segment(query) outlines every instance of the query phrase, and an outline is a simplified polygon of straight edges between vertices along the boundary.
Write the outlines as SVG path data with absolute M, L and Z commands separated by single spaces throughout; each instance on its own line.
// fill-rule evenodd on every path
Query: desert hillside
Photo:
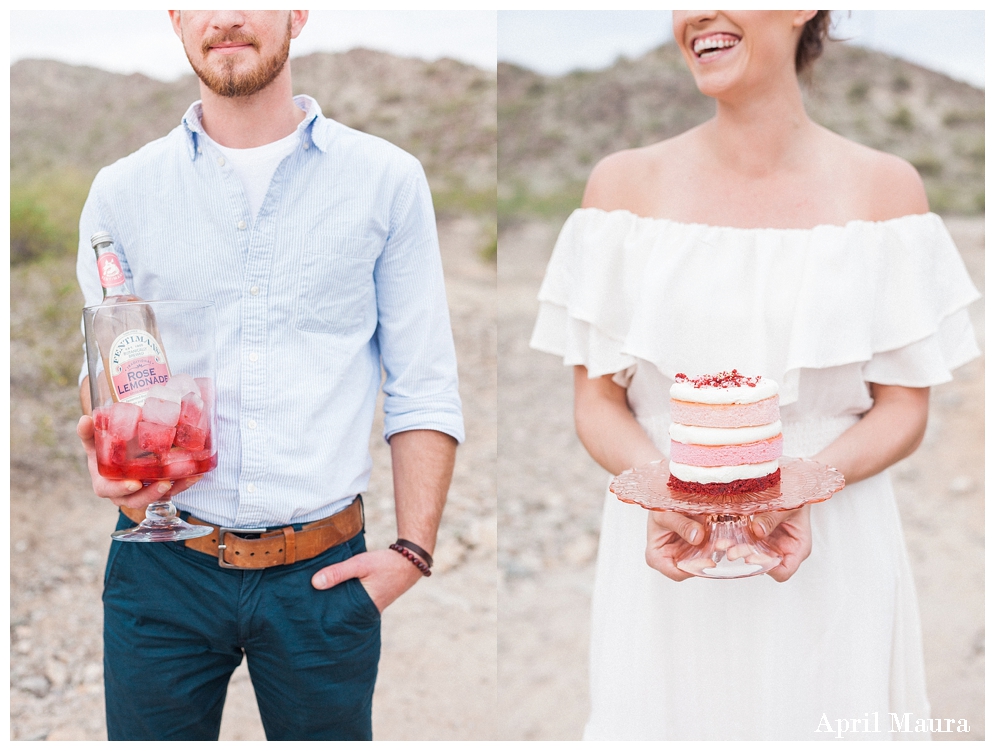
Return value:
M 492 207 L 496 156 L 496 86 L 494 73 L 449 59 L 431 62 L 358 48 L 345 53 L 317 53 L 291 60 L 295 93 L 307 93 L 316 98 L 325 114 L 349 126 L 386 138 L 422 160 L 440 208 L 456 213 Z M 99 169 L 174 128 L 191 102 L 199 98 L 197 81 L 193 73 L 174 82 L 162 82 L 140 74 L 124 75 L 47 60 L 23 60 L 11 66 L 11 170 L 16 181 L 23 182 L 36 173 L 71 169 L 90 177 Z

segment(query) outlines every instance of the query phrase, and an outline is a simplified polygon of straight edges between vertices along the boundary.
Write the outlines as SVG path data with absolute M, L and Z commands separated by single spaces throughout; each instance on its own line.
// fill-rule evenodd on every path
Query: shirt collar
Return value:
M 306 149 L 312 143 L 324 152 L 327 148 L 325 141 L 325 119 L 319 106 L 315 99 L 306 95 L 296 95 L 294 99 L 295 104 L 305 112 L 305 117 L 298 126 L 296 131 L 300 136 Z M 191 159 L 196 159 L 198 152 L 198 140 L 201 135 L 207 136 L 202 126 L 202 102 L 198 100 L 191 104 L 181 120 L 184 127 L 188 152 Z

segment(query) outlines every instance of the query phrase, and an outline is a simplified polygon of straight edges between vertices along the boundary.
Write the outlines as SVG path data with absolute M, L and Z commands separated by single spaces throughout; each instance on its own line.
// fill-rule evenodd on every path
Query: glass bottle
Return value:
M 91 244 L 95 251 L 98 273 L 103 291 L 103 305 L 113 305 L 105 312 L 99 310 L 94 319 L 94 328 L 103 362 L 107 385 L 114 402 L 126 402 L 140 406 L 144 404 L 148 391 L 155 385 L 168 383 L 170 373 L 153 311 L 142 299 L 131 292 L 117 256 L 113 248 L 113 238 L 107 231 L 98 231 L 91 236 Z

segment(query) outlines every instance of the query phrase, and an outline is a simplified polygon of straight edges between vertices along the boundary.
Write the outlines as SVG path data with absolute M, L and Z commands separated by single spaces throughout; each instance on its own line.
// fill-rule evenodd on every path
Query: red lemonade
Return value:
M 136 479 L 150 481 L 162 479 L 174 479 L 206 473 L 217 465 L 217 455 L 212 443 L 210 414 L 213 407 L 213 385 L 210 379 L 202 378 L 194 379 L 184 374 L 176 374 L 167 383 L 150 388 L 142 407 L 122 400 L 94 409 L 95 439 L 98 469 L 101 476 L 112 479 Z

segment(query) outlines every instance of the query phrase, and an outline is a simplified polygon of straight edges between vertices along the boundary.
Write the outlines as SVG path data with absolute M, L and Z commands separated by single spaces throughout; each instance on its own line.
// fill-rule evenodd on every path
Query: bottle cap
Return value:
M 90 238 L 91 245 L 94 249 L 100 244 L 105 243 L 109 243 L 113 241 L 111 234 L 105 231 L 97 231 Z

